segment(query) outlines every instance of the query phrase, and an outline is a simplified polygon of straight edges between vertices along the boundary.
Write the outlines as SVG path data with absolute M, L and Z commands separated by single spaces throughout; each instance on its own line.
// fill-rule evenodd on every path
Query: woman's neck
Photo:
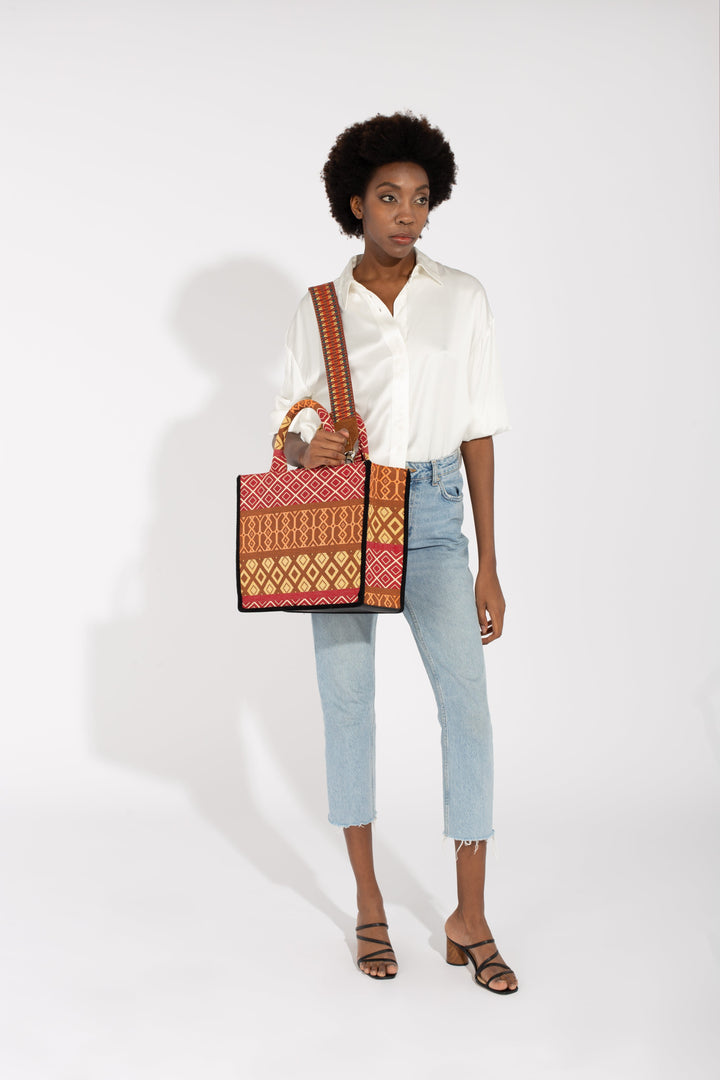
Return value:
M 403 282 L 408 279 L 414 268 L 416 260 L 414 249 L 401 259 L 392 258 L 384 253 L 375 253 L 366 247 L 363 254 L 353 270 L 353 277 L 359 282 L 366 285 L 370 282 L 381 282 L 389 285 L 394 283 Z

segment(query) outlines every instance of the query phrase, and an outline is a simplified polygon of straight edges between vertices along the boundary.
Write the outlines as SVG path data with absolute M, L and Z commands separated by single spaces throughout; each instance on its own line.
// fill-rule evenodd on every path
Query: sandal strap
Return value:
M 499 951 L 497 950 L 485 959 L 482 963 L 478 964 L 476 970 L 479 972 L 483 970 L 488 966 L 499 966 L 501 962 L 492 963 L 495 957 L 499 956 Z
M 492 981 L 499 978 L 504 977 L 506 973 L 514 974 L 511 968 L 506 965 L 503 965 L 504 971 L 499 972 L 485 980 L 481 980 L 485 985 L 489 985 Z
M 480 981 L 487 983 L 500 976 L 505 972 L 513 973 L 511 968 L 507 965 L 498 961 L 493 962 L 493 958 L 499 954 L 496 952 L 484 962 L 480 965 L 476 967 L 476 978 L 488 967 L 493 966 L 501 969 L 499 972 L 488 978 Z
M 507 965 L 494 959 L 499 955 L 499 950 L 497 950 L 476 967 L 475 976 L 476 980 L 484 985 L 488 985 L 494 980 L 502 977 L 507 973 L 514 974 L 513 970 Z M 479 978 L 481 974 L 487 967 L 499 967 L 499 971 L 486 979 Z
M 493 938 L 470 945 L 461 947 L 471 950 L 487 944 L 494 943 L 494 939 Z
M 356 927 L 356 936 L 358 941 L 381 945 L 383 948 L 377 950 L 357 957 L 357 963 L 359 964 L 375 958 L 381 957 L 380 962 L 392 963 L 397 964 L 394 950 L 388 940 L 377 939 L 371 938 L 358 933 L 358 931 L 376 927 L 388 928 L 387 922 L 375 922 L 377 923 L 365 924 Z M 384 953 L 392 953 L 391 957 L 380 955 Z
M 357 935 L 357 940 L 362 941 L 384 945 L 390 947 L 390 942 L 385 940 L 379 939 L 374 939 L 367 937 L 363 935 Z
M 357 962 L 361 963 L 371 959 L 377 957 L 382 953 L 389 952 L 393 953 L 393 958 L 383 957 L 384 962 L 396 963 L 394 952 L 391 947 L 388 949 L 381 949 L 374 952 L 365 954 L 357 958 Z

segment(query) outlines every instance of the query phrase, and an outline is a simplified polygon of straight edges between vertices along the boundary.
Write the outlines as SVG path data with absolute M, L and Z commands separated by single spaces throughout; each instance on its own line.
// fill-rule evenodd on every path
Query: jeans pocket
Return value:
M 442 497 L 447 501 L 457 503 L 463 501 L 463 485 L 462 476 L 459 471 L 447 475 L 449 476 L 439 478 L 439 486 Z

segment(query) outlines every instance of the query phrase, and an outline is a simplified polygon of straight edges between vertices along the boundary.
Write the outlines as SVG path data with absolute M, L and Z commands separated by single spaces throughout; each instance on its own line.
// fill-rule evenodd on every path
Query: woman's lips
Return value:
M 404 245 L 408 245 L 414 243 L 416 237 L 410 236 L 401 235 L 391 236 L 391 240 L 396 243 Z

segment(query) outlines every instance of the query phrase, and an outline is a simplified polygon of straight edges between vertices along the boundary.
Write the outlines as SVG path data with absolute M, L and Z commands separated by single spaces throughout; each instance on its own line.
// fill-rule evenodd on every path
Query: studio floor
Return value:
M 434 1080 L 452 1075 L 625 1080 L 717 1077 L 720 1043 L 717 1025 L 718 955 L 711 834 L 700 808 L 660 830 L 651 810 L 592 822 L 566 818 L 537 834 L 537 822 L 509 819 L 488 855 L 488 916 L 500 947 L 519 974 L 521 992 L 503 999 L 474 986 L 469 972 L 444 963 L 442 923 L 452 903 L 453 855 L 441 838 L 395 818 L 386 830 L 376 827 L 377 860 L 401 974 L 383 985 L 359 974 L 353 963 L 353 900 L 341 836 L 323 822 L 293 824 L 293 840 L 268 823 L 240 822 L 234 839 L 179 791 L 145 802 L 116 782 L 115 798 L 58 807 L 6 807 L 3 816 L 2 944 L 5 1030 L 0 1051 L 3 1075 L 14 1080 L 257 1080 L 300 1076 L 352 1078 L 380 1074 Z

